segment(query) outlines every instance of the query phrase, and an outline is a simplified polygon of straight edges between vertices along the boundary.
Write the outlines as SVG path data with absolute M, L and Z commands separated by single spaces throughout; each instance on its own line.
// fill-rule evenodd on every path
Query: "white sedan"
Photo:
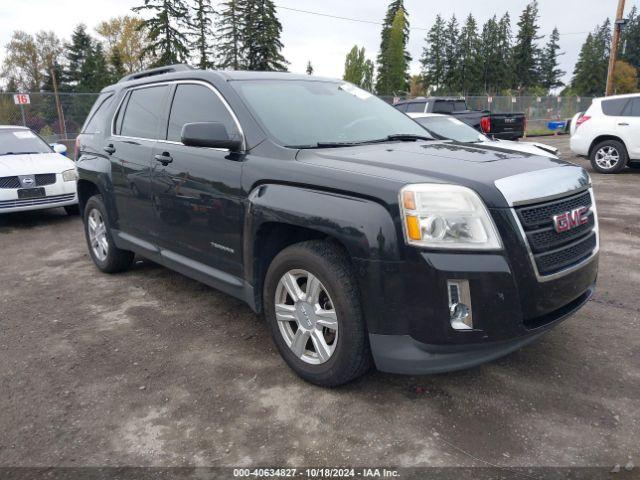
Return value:
M 556 159 L 559 157 L 558 149 L 554 147 L 540 143 L 504 140 L 492 139 L 474 129 L 468 125 L 453 117 L 448 115 L 429 113 L 406 113 L 430 133 L 437 138 L 451 140 L 463 143 L 469 143 L 486 145 L 500 148 L 508 150 L 543 156 Z
M 4 213 L 60 207 L 64 207 L 68 214 L 76 214 L 78 210 L 78 203 L 76 183 L 77 175 L 75 163 L 63 155 L 67 148 L 61 144 L 48 145 L 44 140 L 28 128 L 13 126 L 0 126 L 0 214 Z

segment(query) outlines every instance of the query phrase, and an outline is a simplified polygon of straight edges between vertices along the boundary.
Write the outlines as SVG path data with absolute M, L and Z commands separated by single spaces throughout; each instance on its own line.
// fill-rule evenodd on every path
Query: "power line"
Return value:
M 385 25 L 381 22 L 371 20 L 340 16 L 321 12 L 300 9 L 289 7 L 284 6 L 276 4 L 276 7 L 280 9 L 292 11 L 294 12 L 307 14 L 348 21 L 360 23 L 376 25 L 380 26 Z M 586 34 L 591 32 L 586 31 L 582 32 L 572 32 L 560 33 L 560 36 L 569 35 L 573 35 Z M 429 31 L 429 29 L 420 27 L 410 27 L 410 30 L 425 31 Z

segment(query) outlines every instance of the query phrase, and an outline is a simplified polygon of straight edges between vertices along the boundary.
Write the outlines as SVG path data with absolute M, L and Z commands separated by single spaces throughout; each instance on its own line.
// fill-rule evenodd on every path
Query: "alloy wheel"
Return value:
M 595 161 L 598 166 L 604 170 L 608 170 L 613 168 L 617 165 L 620 160 L 620 156 L 618 151 L 615 147 L 607 145 L 602 147 L 596 152 L 595 157 Z
M 317 365 L 327 362 L 334 353 L 338 339 L 338 321 L 333 302 L 326 288 L 316 276 L 306 270 L 294 269 L 285 273 L 279 281 L 275 293 L 275 314 L 280 332 L 286 344 L 296 356 L 305 363 Z
M 94 208 L 89 213 L 87 222 L 89 238 L 92 251 L 97 259 L 102 262 L 106 260 L 109 250 L 109 245 L 106 233 L 106 225 L 100 211 Z

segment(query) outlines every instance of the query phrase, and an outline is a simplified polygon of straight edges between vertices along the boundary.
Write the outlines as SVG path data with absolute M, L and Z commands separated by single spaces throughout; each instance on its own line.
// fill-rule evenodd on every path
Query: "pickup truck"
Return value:
M 523 137 L 526 129 L 526 118 L 524 113 L 492 113 L 488 110 L 478 111 L 468 109 L 465 98 L 445 97 L 419 97 L 414 99 L 398 101 L 394 106 L 401 111 L 407 113 L 436 113 L 452 115 L 480 132 L 497 139 L 514 140 Z
M 369 93 L 345 81 L 274 72 L 201 71 L 178 65 L 132 74 L 102 91 L 77 140 L 78 195 L 89 254 L 98 270 L 111 274 L 131 268 L 137 254 L 240 299 L 265 318 L 268 331 L 285 362 L 303 379 L 326 388 L 343 384 L 365 373 L 373 365 L 384 372 L 426 374 L 467 368 L 503 356 L 533 341 L 581 308 L 592 295 L 597 277 L 599 241 L 596 208 L 589 175 L 581 167 L 538 155 L 433 138 L 415 121 Z

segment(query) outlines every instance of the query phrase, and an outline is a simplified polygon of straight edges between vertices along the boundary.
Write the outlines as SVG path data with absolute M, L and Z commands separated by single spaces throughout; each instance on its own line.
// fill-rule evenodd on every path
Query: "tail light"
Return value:
M 480 125 L 483 133 L 490 133 L 491 128 L 491 124 L 490 117 L 486 116 L 481 118 Z
M 576 127 L 577 128 L 590 119 L 591 117 L 587 115 L 583 115 L 583 116 L 576 120 Z
M 74 148 L 74 160 L 77 161 L 79 157 L 80 149 L 80 137 L 78 136 L 75 141 Z

